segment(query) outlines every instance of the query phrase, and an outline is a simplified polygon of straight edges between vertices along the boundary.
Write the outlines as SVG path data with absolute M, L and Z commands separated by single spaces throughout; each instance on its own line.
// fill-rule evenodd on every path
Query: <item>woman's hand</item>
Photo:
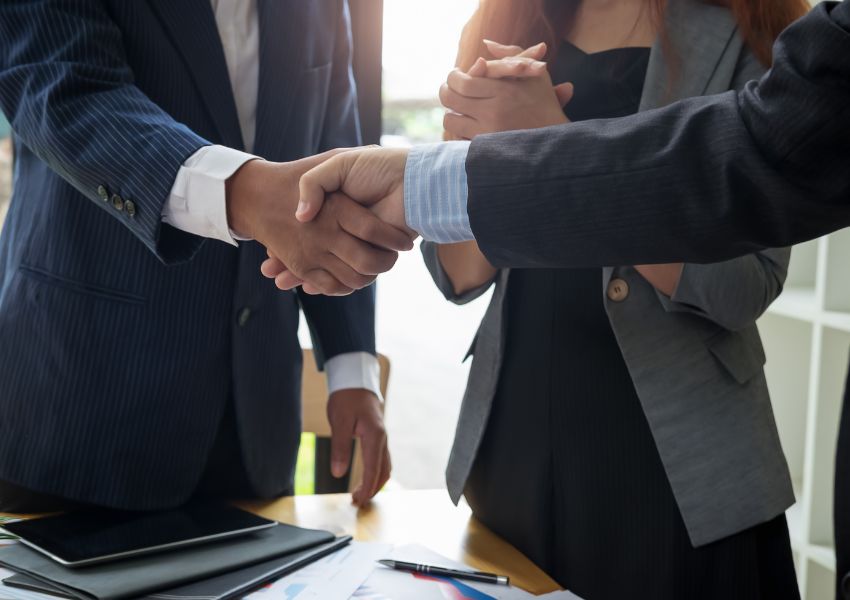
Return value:
M 562 107 L 572 98 L 572 84 L 568 83 L 553 87 L 546 65 L 538 59 L 546 54 L 546 45 L 542 43 L 525 50 L 512 46 L 504 46 L 493 42 L 485 41 L 495 60 L 487 61 L 481 58 L 466 72 L 456 69 L 450 73 L 447 81 L 440 89 L 440 100 L 449 111 L 444 118 L 444 127 L 448 133 L 460 139 L 471 139 L 479 134 L 520 129 L 528 129 L 568 123 Z
M 646 265 L 638 265 L 634 267 L 649 283 L 659 291 L 669 297 L 673 296 L 680 281 L 684 266 L 684 263 L 670 263 L 668 264 Z

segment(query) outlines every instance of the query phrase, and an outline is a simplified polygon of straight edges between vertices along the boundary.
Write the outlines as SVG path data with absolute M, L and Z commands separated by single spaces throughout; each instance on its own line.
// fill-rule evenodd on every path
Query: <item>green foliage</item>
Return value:
M 296 466 L 295 481 L 295 495 L 309 495 L 314 493 L 315 487 L 315 460 L 316 438 L 315 434 L 309 433 L 302 433 Z
M 444 110 L 439 106 L 435 106 L 433 102 L 402 102 L 387 102 L 383 109 L 383 134 L 405 138 L 414 144 L 440 141 L 443 133 L 443 120 Z

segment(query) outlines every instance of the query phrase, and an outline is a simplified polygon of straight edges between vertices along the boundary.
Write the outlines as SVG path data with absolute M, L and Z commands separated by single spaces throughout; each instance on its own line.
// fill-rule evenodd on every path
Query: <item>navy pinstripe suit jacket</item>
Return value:
M 4 0 L 0 6 L 0 104 L 16 135 L 14 194 L 0 242 L 0 479 L 34 490 L 116 507 L 143 509 L 175 505 L 189 498 L 203 470 L 227 399 L 233 395 L 249 479 L 261 496 L 280 494 L 291 487 L 300 429 L 300 348 L 296 334 L 301 304 L 324 357 L 352 351 L 374 351 L 374 293 L 371 288 L 341 300 L 278 292 L 258 271 L 265 252 L 258 243 L 243 243 L 239 249 L 183 233 L 161 222 L 160 214 L 180 165 L 199 148 L 212 143 L 243 147 L 224 56 L 209 0 Z M 282 162 L 360 141 L 350 63 L 350 33 L 346 0 L 258 0 L 260 31 L 260 75 L 255 153 Z M 134 203 L 135 211 L 119 210 L 98 194 L 99 187 Z

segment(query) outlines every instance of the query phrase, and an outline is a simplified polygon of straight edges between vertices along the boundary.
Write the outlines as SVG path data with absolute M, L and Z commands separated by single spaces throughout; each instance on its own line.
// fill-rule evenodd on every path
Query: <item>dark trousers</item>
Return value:
M 850 545 L 850 370 L 848 374 L 841 419 L 839 427 L 835 466 L 834 505 L 834 533 L 836 553 L 836 570 L 838 585 L 837 598 L 842 599 L 850 599 Z M 848 581 L 843 581 L 846 576 Z
M 248 499 L 258 497 L 247 477 L 235 421 L 235 409 L 231 400 L 226 408 L 211 452 L 204 472 L 199 481 L 194 497 L 200 499 Z M 0 512 L 13 513 L 29 513 L 62 512 L 86 507 L 86 504 L 48 494 L 38 493 L 10 483 L 0 481 Z

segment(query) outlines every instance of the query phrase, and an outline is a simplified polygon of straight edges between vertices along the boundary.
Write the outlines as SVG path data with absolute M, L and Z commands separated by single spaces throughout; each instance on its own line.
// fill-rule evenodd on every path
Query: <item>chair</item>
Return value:
M 315 493 L 328 493 L 341 492 L 346 490 L 353 491 L 361 479 L 363 472 L 363 461 L 359 441 L 355 443 L 352 462 L 347 477 L 337 480 L 331 476 L 329 460 L 331 431 L 326 412 L 328 393 L 325 375 L 318 371 L 312 350 L 306 348 L 303 352 L 302 397 L 302 431 L 316 435 Z M 384 411 L 386 406 L 387 392 L 390 370 L 390 361 L 386 356 L 379 354 L 378 359 L 380 367 L 380 387 L 384 400 Z

